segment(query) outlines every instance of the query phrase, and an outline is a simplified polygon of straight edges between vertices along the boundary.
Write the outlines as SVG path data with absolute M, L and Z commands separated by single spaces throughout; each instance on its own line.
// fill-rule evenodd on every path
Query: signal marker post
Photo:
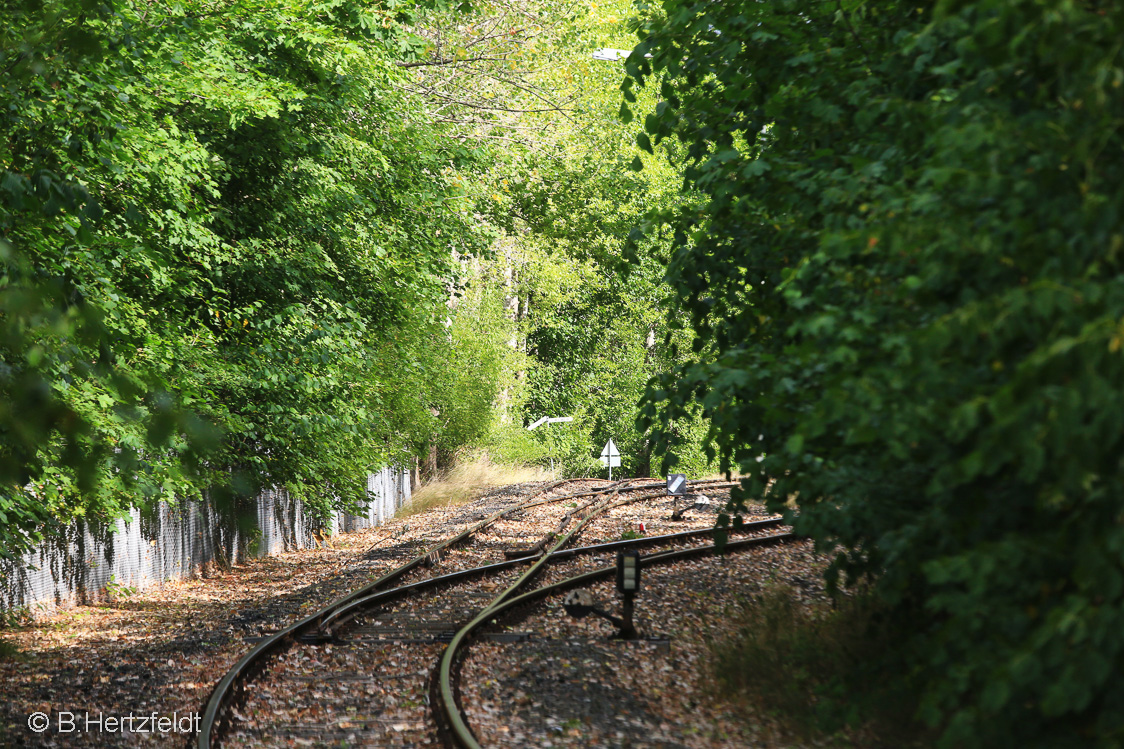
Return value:
M 609 480 L 612 481 L 612 467 L 620 467 L 620 454 L 611 437 L 601 452 L 600 458 L 602 465 L 609 467 Z
M 573 422 L 573 416 L 565 417 L 543 417 L 526 427 L 529 432 L 544 424 L 562 423 Z M 549 445 L 549 452 L 551 464 L 551 471 L 554 472 L 553 447 L 552 440 Z
M 674 497 L 674 502 L 672 519 L 677 520 L 681 519 L 679 507 L 679 500 L 686 492 L 686 478 L 685 474 L 672 473 L 667 475 L 667 494 Z
M 637 635 L 633 622 L 633 609 L 634 599 L 640 588 L 640 553 L 634 549 L 627 549 L 617 553 L 617 588 L 622 597 L 622 621 L 620 627 L 620 635 L 622 639 L 635 639 Z

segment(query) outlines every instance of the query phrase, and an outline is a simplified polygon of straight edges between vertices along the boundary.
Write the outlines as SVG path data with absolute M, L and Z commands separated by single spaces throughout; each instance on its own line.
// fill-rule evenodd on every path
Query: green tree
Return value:
M 108 520 L 138 504 L 196 494 L 241 475 L 242 492 L 265 484 L 288 485 L 321 511 L 362 499 L 365 472 L 399 456 L 433 426 L 424 406 L 433 377 L 420 373 L 459 269 L 453 257 L 486 250 L 489 234 L 455 202 L 441 171 L 475 157 L 418 115 L 422 102 L 401 91 L 407 64 L 421 48 L 411 12 L 389 6 L 273 0 L 253 6 L 201 0 L 167 7 L 128 2 L 113 5 L 56 1 L 12 5 L 0 23 L 5 108 L 0 113 L 0 226 L 7 269 L 0 285 L 4 314 L 0 459 L 4 554 L 17 554 L 50 523 L 81 515 Z M 200 462 L 191 450 L 216 430 L 224 435 Z
M 923 690 L 922 718 L 943 725 L 945 745 L 1119 745 L 1124 736 L 1124 526 L 1121 522 L 1124 433 L 1124 264 L 1121 35 L 1124 15 L 1116 4 L 1092 2 L 800 3 L 786 0 L 708 4 L 667 0 L 649 11 L 629 63 L 625 91 L 655 85 L 663 99 L 646 118 L 641 147 L 674 138 L 685 146 L 686 184 L 706 194 L 705 206 L 665 212 L 650 226 L 670 225 L 675 237 L 667 275 L 694 332 L 695 357 L 650 387 L 644 422 L 664 427 L 700 402 L 712 423 L 711 444 L 725 466 L 753 474 L 741 496 L 768 495 L 775 509 L 797 497 L 796 529 L 842 549 L 832 572 L 875 577 L 881 595 L 917 627 L 909 643 Z
M 627 45 L 629 3 L 611 1 L 582 9 L 566 6 L 552 10 L 533 37 L 500 64 L 449 60 L 435 52 L 421 75 L 427 88 L 444 86 L 436 111 L 446 113 L 450 107 L 479 108 L 471 118 L 462 110 L 460 138 L 482 142 L 493 158 L 469 164 L 453 176 L 489 223 L 503 233 L 496 246 L 496 265 L 481 281 L 504 289 L 514 345 L 529 356 L 526 368 L 514 384 L 511 401 L 521 412 L 512 415 L 526 425 L 544 416 L 575 415 L 573 424 L 537 430 L 530 435 L 564 462 L 567 471 L 585 472 L 598 469 L 592 459 L 611 436 L 623 451 L 626 471 L 648 472 L 653 448 L 645 432 L 634 429 L 635 405 L 649 376 L 669 367 L 671 347 L 659 308 L 670 289 L 661 284 L 662 265 L 657 243 L 647 243 L 644 266 L 629 269 L 621 257 L 630 230 L 651 208 L 677 205 L 688 199 L 679 195 L 680 175 L 663 154 L 649 156 L 637 147 L 619 120 L 619 64 L 592 59 L 594 49 Z M 682 450 L 685 468 L 698 474 L 707 467 L 698 445 L 700 419 L 681 419 L 685 441 L 696 448 Z M 519 86 L 500 90 L 495 85 L 509 62 L 520 73 Z M 447 83 L 466 79 L 476 86 L 470 92 Z M 640 174 L 629 166 L 642 157 L 649 167 Z M 469 23 L 464 27 L 491 29 L 491 22 Z M 675 339 L 686 344 L 686 333 L 678 332 Z M 656 96 L 644 93 L 653 107 Z

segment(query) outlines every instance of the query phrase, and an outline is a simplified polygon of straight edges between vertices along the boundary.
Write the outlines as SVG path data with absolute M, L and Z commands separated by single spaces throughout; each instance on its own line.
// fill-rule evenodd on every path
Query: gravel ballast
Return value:
M 542 485 L 501 488 L 472 502 L 392 520 L 380 528 L 336 538 L 336 550 L 292 552 L 96 606 L 77 607 L 28 626 L 0 631 L 0 638 L 19 647 L 18 657 L 0 659 L 0 678 L 7 688 L 0 720 L 0 746 L 83 746 L 184 745 L 185 735 L 166 733 L 31 733 L 26 724 L 32 711 L 120 714 L 199 712 L 212 686 L 258 637 L 278 629 L 394 567 Z M 823 595 L 818 583 L 822 563 L 804 541 L 717 558 L 702 558 L 644 571 L 643 590 L 636 603 L 637 625 L 644 640 L 632 644 L 610 639 L 612 625 L 593 616 L 578 621 L 565 615 L 558 595 L 521 611 L 508 629 L 526 635 L 502 642 L 486 639 L 473 644 L 462 667 L 462 706 L 483 745 L 519 747 L 774 746 L 768 722 L 750 723 L 711 689 L 706 672 L 712 638 L 724 636 L 741 601 L 772 583 L 788 585 L 810 600 Z M 352 643 L 290 649 L 252 686 L 230 744 L 254 746 L 436 746 L 437 738 L 428 703 L 430 675 L 445 646 L 441 643 L 380 641 L 384 635 L 360 634 Z M 542 506 L 507 519 L 404 579 L 402 583 L 503 560 L 505 550 L 533 544 L 587 497 Z M 711 527 L 729 491 L 718 490 L 679 521 L 671 520 L 672 499 L 661 497 L 615 508 L 585 528 L 574 545 L 595 544 L 640 534 L 655 535 Z M 369 632 L 421 617 L 410 609 L 425 602 L 403 602 L 385 612 L 370 612 L 355 623 Z M 535 585 L 612 562 L 608 555 L 564 562 L 535 581 Z M 589 587 L 609 609 L 618 609 L 611 581 Z M 500 583 L 488 580 L 480 606 L 501 589 Z M 605 482 L 591 481 L 558 489 L 572 494 Z M 468 608 L 429 619 L 463 620 Z

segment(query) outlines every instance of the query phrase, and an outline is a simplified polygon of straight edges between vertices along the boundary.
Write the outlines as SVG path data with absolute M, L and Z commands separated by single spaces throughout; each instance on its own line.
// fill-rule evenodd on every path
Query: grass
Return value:
M 13 628 L 27 625 L 33 621 L 31 610 L 28 606 L 20 606 L 15 608 L 4 610 L 0 610 L 0 630 L 8 628 Z
M 745 477 L 744 475 L 736 472 L 731 473 L 729 480 L 724 472 L 712 472 L 712 473 L 702 476 L 696 479 L 692 478 L 689 480 L 696 481 L 738 481 Z
M 458 505 L 476 499 L 485 488 L 536 481 L 548 481 L 551 477 L 550 473 L 542 469 L 495 464 L 485 455 L 458 463 L 435 480 L 428 483 L 416 491 L 409 502 L 398 511 L 397 517 L 405 517 L 437 508 Z
M 805 740 L 866 747 L 877 746 L 909 747 L 927 745 L 928 732 L 913 720 L 917 698 L 904 675 L 907 668 L 894 653 L 893 643 L 904 641 L 904 628 L 892 622 L 871 594 L 841 597 L 836 609 L 827 604 L 811 605 L 798 601 L 791 589 L 778 587 L 747 603 L 740 613 L 735 634 L 713 646 L 711 669 L 717 688 L 743 706 L 748 717 L 765 714 L 771 716 L 784 732 Z
M 14 660 L 20 656 L 20 651 L 17 645 L 14 644 L 5 640 L 0 640 L 0 660 Z

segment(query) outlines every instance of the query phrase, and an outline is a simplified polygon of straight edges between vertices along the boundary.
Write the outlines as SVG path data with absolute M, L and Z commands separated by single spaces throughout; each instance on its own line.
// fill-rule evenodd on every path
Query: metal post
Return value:
M 621 638 L 629 640 L 637 638 L 637 634 L 633 622 L 633 612 L 634 608 L 633 603 L 635 594 L 629 593 L 623 594 L 622 609 L 622 622 L 620 630 Z

